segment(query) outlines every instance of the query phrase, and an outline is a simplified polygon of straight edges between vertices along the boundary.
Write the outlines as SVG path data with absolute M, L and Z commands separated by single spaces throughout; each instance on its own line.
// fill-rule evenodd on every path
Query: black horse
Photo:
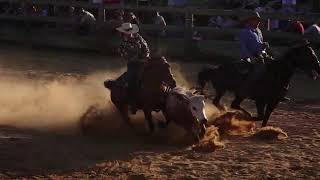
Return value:
M 258 81 L 252 86 L 247 94 L 249 94 L 249 98 L 255 101 L 258 117 L 252 117 L 252 120 L 263 121 L 262 126 L 266 126 L 269 118 L 274 109 L 285 95 L 289 86 L 289 83 L 296 70 L 300 69 L 314 79 L 318 77 L 320 73 L 320 65 L 317 57 L 309 42 L 305 41 L 303 43 L 290 48 L 282 57 L 267 64 L 265 73 L 263 73 Z M 246 98 L 239 97 L 239 88 L 243 83 L 248 73 L 245 73 L 238 68 L 242 66 L 247 66 L 240 63 L 232 63 L 232 65 L 228 64 L 221 65 L 213 68 L 204 68 L 198 75 L 198 85 L 200 85 L 200 92 L 202 92 L 207 82 L 211 81 L 216 93 L 213 103 L 215 105 L 221 110 L 224 108 L 220 104 L 220 100 L 224 95 L 227 90 L 235 93 L 235 98 L 231 105 L 232 108 L 239 110 L 251 116 L 251 115 L 240 106 L 241 102 Z

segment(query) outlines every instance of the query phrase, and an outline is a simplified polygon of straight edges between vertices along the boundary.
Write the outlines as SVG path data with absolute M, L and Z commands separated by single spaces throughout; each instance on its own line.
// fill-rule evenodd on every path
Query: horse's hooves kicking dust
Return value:
M 256 126 L 255 122 L 254 122 L 244 114 L 238 111 L 235 111 L 231 112 L 227 112 L 217 117 L 212 121 L 208 125 L 213 125 L 219 128 L 219 132 L 222 134 L 237 135 L 245 135 L 252 134 Z
M 260 129 L 251 136 L 255 139 L 266 140 L 280 140 L 287 139 L 288 137 L 287 133 L 282 130 L 282 129 L 270 126 L 268 126 Z
M 208 152 L 208 153 L 216 151 L 216 150 L 225 148 L 225 144 L 224 143 L 220 141 L 220 136 L 217 127 L 212 126 L 208 128 L 207 128 L 203 139 L 197 144 L 192 146 L 192 150 L 202 152 Z

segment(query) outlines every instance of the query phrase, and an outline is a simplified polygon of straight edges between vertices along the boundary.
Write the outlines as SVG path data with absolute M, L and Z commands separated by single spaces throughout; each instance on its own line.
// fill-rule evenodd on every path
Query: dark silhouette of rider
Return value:
M 250 88 L 258 81 L 261 76 L 266 70 L 265 65 L 268 61 L 272 61 L 273 59 L 271 55 L 267 54 L 267 50 L 269 50 L 269 44 L 266 42 L 264 42 L 262 33 L 259 27 L 261 20 L 259 13 L 252 11 L 246 16 L 242 18 L 242 23 L 243 21 L 244 27 L 240 33 L 240 53 L 242 61 L 249 63 L 253 68 L 245 80 L 244 84 L 240 87 L 239 91 L 239 95 L 244 98 L 248 96 L 250 92 Z M 285 97 L 283 100 L 287 100 Z
M 261 19 L 259 13 L 255 12 L 251 12 L 250 14 L 244 17 L 243 17 L 242 21 L 244 24 L 244 28 L 241 30 L 240 35 L 240 51 L 241 59 L 253 65 L 254 69 L 253 70 L 248 76 L 245 81 L 243 85 L 240 89 L 240 95 L 244 97 L 246 97 L 248 92 L 250 88 L 257 80 L 264 71 L 265 70 L 264 65 L 264 60 L 262 54 L 266 47 L 266 43 L 264 43 L 263 38 L 263 36 L 260 29 L 259 30 L 260 20 Z
M 138 26 L 135 24 L 127 23 L 123 23 L 117 30 L 121 33 L 123 40 L 119 48 L 120 55 L 127 61 L 127 71 L 126 75 L 128 84 L 128 103 L 130 107 L 132 113 L 135 114 L 137 110 L 136 103 L 136 97 L 137 91 L 139 84 L 139 80 L 143 72 L 143 69 L 145 64 L 149 58 L 150 54 L 149 48 L 146 41 L 138 34 L 139 30 Z

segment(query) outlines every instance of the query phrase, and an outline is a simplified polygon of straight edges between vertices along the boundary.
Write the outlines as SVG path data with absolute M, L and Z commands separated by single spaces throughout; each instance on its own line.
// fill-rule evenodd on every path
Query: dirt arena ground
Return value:
M 184 144 L 184 131 L 171 124 L 167 130 L 158 130 L 153 136 L 144 136 L 135 134 L 122 123 L 108 98 L 109 94 L 102 84 L 104 80 L 118 76 L 123 70 L 125 63 L 119 58 L 110 58 L 90 53 L 69 52 L 65 50 L 32 50 L 18 47 L 1 45 L 0 51 L 0 179 L 24 178 L 29 179 L 320 179 L 320 85 L 319 81 L 312 81 L 301 75 L 295 77 L 293 81 L 289 96 L 294 99 L 292 102 L 281 104 L 271 117 L 270 125 L 281 128 L 288 134 L 288 138 L 284 140 L 262 140 L 244 136 L 222 135 L 222 140 L 225 144 L 225 148 L 209 153 L 198 152 L 191 150 L 189 145 Z M 105 108 L 106 118 L 102 121 L 96 122 L 94 136 L 83 136 L 79 129 L 79 120 L 82 114 L 93 104 L 97 104 Z M 172 62 L 174 74 L 181 86 L 189 87 L 193 86 L 194 79 L 202 64 L 197 64 Z M 137 128 L 140 132 L 144 132 L 144 125 L 140 115 L 134 119 Z M 218 113 L 207 101 L 208 106 L 207 111 L 210 115 Z M 252 104 L 247 102 L 246 107 L 254 112 Z M 230 98 L 226 97 L 223 102 L 228 102 Z

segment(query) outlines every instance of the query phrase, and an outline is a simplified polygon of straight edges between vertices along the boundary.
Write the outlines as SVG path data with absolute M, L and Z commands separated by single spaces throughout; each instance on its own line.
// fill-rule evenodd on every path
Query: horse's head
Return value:
M 104 84 L 105 88 L 112 89 L 110 88 L 114 87 L 115 83 L 115 81 L 111 80 L 108 80 L 104 81 Z
M 197 127 L 194 128 L 199 131 L 198 134 L 203 135 L 204 135 L 204 126 L 206 126 L 208 122 L 208 121 L 205 110 L 205 97 L 201 95 L 193 95 L 193 96 L 188 98 L 190 99 L 189 107 L 192 114 L 197 120 L 197 124 L 196 122 Z
M 157 76 L 159 80 L 160 80 L 166 85 L 172 88 L 176 87 L 176 82 L 172 74 L 170 65 L 169 64 L 166 60 L 165 57 L 161 56 L 162 57 L 154 57 L 150 60 L 149 67 L 150 67 L 153 74 L 153 76 Z
M 299 69 L 300 69 L 310 76 L 314 79 L 316 79 L 319 77 L 320 73 L 320 64 L 316 54 L 315 53 L 309 42 L 305 41 L 301 44 L 297 45 L 290 50 L 291 56 L 292 54 L 293 66 L 294 66 Z

